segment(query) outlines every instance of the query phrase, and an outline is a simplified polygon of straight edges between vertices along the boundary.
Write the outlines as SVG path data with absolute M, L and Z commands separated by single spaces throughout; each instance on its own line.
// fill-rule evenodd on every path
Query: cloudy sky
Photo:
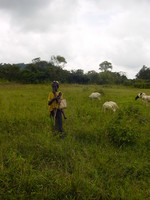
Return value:
M 0 0 L 0 63 L 30 63 L 34 58 L 39 57 L 43 60 L 49 61 L 52 55 L 59 55 L 64 56 L 67 62 L 65 69 L 70 70 L 82 69 L 86 72 L 92 70 L 99 71 L 99 64 L 105 61 L 111 62 L 113 66 L 113 71 L 121 72 L 120 71 L 126 72 L 127 78 L 134 78 L 143 65 L 150 67 L 150 0 L 131 0 L 127 1 L 123 0 Z

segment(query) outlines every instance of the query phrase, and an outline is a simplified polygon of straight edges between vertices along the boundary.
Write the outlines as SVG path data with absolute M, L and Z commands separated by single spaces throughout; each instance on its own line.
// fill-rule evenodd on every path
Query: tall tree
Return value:
M 59 55 L 55 56 L 54 55 L 52 56 L 51 57 L 50 63 L 54 65 L 54 66 L 58 66 L 63 68 L 64 66 L 67 62 L 66 62 L 65 58 Z
M 92 70 L 90 72 L 89 70 L 87 74 L 86 74 L 89 79 L 89 82 L 92 83 L 97 83 L 98 85 L 99 81 L 99 73 L 95 72 L 97 71 Z
M 40 57 L 39 57 L 32 59 L 32 63 L 36 63 L 40 62 L 41 58 L 40 60 Z
M 110 68 L 112 71 L 112 67 L 113 68 L 111 63 L 107 61 L 105 61 L 100 64 L 99 65 L 99 69 L 102 71 L 108 71 Z
M 137 74 L 136 77 L 140 79 L 146 80 L 150 80 L 150 68 L 149 68 L 144 65 L 143 66 Z

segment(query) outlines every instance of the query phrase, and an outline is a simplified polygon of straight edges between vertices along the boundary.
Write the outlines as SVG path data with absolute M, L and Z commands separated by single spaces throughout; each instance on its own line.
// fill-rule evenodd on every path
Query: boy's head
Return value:
M 57 81 L 53 81 L 52 86 L 52 88 L 53 92 L 57 92 L 57 91 L 59 87 L 59 82 Z

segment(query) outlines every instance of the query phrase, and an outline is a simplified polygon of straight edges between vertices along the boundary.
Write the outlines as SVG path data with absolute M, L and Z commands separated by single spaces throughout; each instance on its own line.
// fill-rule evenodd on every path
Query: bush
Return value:
M 134 113 L 131 118 L 131 112 L 130 114 L 126 111 L 129 111 L 125 109 L 124 113 L 123 111 L 118 112 L 117 116 L 112 120 L 110 122 L 108 125 L 107 132 L 109 138 L 111 142 L 118 146 L 133 144 L 135 143 L 138 136 L 139 130 L 138 131 L 138 126 L 137 122 L 134 117 Z M 130 112 L 134 111 L 136 114 L 137 116 L 137 110 L 136 113 L 134 109 Z
M 136 132 L 134 128 L 127 125 L 124 125 L 124 122 L 121 126 L 121 124 L 118 126 L 116 122 L 114 123 L 112 123 L 108 130 L 108 134 L 111 140 L 112 141 L 119 146 L 123 145 L 124 144 L 133 144 L 135 142 L 136 136 Z
M 136 82 L 132 85 L 136 88 L 149 89 L 150 87 L 150 82 L 146 82 L 142 81 L 143 82 Z

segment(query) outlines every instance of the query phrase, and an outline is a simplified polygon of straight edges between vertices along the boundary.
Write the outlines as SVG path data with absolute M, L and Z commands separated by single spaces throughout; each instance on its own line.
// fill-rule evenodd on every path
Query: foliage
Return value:
M 149 88 L 150 88 L 150 81 L 146 81 L 138 79 L 135 81 L 134 80 L 133 86 L 136 88 L 144 88 L 142 89 L 146 88 L 144 89 Z
M 40 57 L 39 57 L 32 59 L 32 63 L 37 63 L 41 61 Z
M 127 78 L 125 73 L 123 72 L 113 72 L 108 69 L 112 69 L 112 65 L 109 61 L 105 61 L 100 64 L 99 64 L 101 72 L 99 73 L 93 70 L 91 70 L 86 73 L 81 69 L 73 70 L 69 71 L 64 69 L 66 63 L 67 63 L 66 59 L 62 56 L 58 55 L 54 56 L 55 55 L 51 56 L 51 60 L 48 62 L 43 60 L 39 57 L 32 59 L 32 63 L 24 64 L 25 63 L 12 64 L 0 63 L 0 79 L 3 80 L 7 80 L 13 82 L 28 83 L 35 84 L 42 83 L 46 83 L 54 80 L 58 80 L 63 83 L 69 83 L 90 84 L 107 85 L 111 84 L 115 84 L 128 86 L 132 86 L 138 88 L 150 88 L 150 68 L 146 67 L 144 64 L 142 68 L 138 73 L 137 72 L 136 79 L 131 80 Z
M 108 71 L 110 68 L 112 71 L 112 67 L 113 68 L 111 63 L 107 61 L 105 61 L 100 64 L 99 65 L 99 69 L 102 71 Z
M 88 73 L 86 75 L 89 80 L 89 83 L 97 83 L 98 85 L 99 81 L 99 73 L 95 72 L 97 71 L 92 70 L 90 71 L 88 71 Z
M 5 65 L 0 64 L 0 78 L 5 79 L 11 81 L 19 80 L 20 78 L 20 67 L 16 65 L 4 64 Z
M 12 64 L 0 64 L 0 77 L 1 79 L 5 79 L 10 81 L 14 81 L 24 83 L 32 83 L 30 84 L 39 83 L 44 83 L 49 82 L 54 80 L 58 80 L 63 83 L 69 83 L 90 84 L 94 84 L 92 83 L 99 84 L 126 84 L 130 85 L 130 83 L 124 73 L 114 72 L 112 72 L 106 69 L 99 73 L 93 70 L 92 70 L 87 73 L 83 73 L 85 72 L 81 69 L 73 70 L 69 71 L 64 69 L 65 64 L 67 63 L 64 57 L 57 55 L 59 56 L 52 56 L 50 62 L 44 61 L 41 60 L 40 57 L 32 59 L 32 63 L 27 64 L 21 63 L 10 65 Z M 110 67 L 110 63 L 109 65 L 108 69 Z M 105 61 L 106 63 L 107 65 L 107 61 Z
M 88 83 L 89 80 L 87 76 L 85 75 L 84 74 L 83 70 L 79 69 L 77 70 L 71 70 L 71 76 L 69 78 L 69 83 L 79 83 L 82 84 L 80 83 L 84 84 Z
M 67 63 L 64 57 L 60 56 L 61 55 L 55 56 L 54 55 L 52 56 L 51 57 L 50 63 L 55 66 L 59 66 L 64 67 L 65 64 Z
M 143 66 L 137 74 L 136 77 L 139 79 L 146 80 L 150 81 L 150 68 L 149 68 L 144 65 Z
M 115 144 L 119 146 L 131 144 L 133 144 L 135 143 L 140 131 L 139 127 L 136 120 L 140 115 L 140 114 L 137 109 L 132 106 L 134 105 L 130 106 L 129 106 L 125 109 L 120 111 L 120 109 L 117 114 L 110 122 L 108 128 L 108 135 L 111 141 Z
M 116 72 L 105 71 L 100 73 L 99 74 L 99 84 L 122 84 L 126 82 L 127 78 L 125 75 L 120 75 L 120 74 Z

